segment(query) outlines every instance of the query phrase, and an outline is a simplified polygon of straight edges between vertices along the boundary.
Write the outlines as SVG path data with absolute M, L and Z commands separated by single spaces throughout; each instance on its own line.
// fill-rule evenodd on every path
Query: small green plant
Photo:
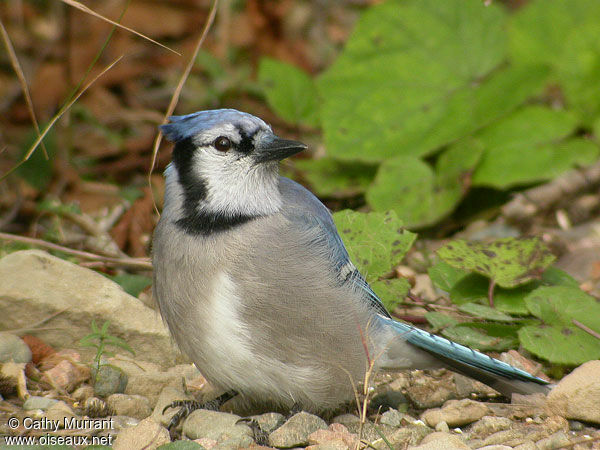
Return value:
M 94 358 L 95 377 L 99 373 L 101 362 L 103 356 L 114 356 L 114 353 L 107 351 L 106 346 L 111 345 L 125 350 L 135 355 L 134 351 L 124 340 L 109 334 L 108 329 L 110 324 L 109 320 L 104 322 L 101 328 L 98 328 L 94 320 L 92 320 L 91 325 L 92 333 L 85 336 L 80 340 L 80 345 L 87 347 L 91 347 L 96 348 L 96 354 Z

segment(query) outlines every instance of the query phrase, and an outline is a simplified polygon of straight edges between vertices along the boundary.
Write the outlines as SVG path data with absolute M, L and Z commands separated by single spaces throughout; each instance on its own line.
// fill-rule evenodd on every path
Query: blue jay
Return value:
M 225 392 L 223 401 L 237 395 L 251 401 L 316 411 L 331 409 L 353 398 L 353 387 L 362 383 L 370 360 L 377 370 L 422 369 L 445 367 L 478 379 L 504 394 L 547 391 L 546 382 L 523 371 L 468 348 L 391 318 L 384 306 L 351 261 L 328 210 L 311 192 L 293 181 L 278 175 L 278 162 L 307 148 L 303 143 L 277 137 L 262 119 L 231 109 L 220 109 L 173 117 L 160 130 L 175 145 L 171 163 L 165 171 L 166 185 L 164 208 L 153 238 L 154 294 L 163 317 L 181 350 L 188 355 L 211 384 Z

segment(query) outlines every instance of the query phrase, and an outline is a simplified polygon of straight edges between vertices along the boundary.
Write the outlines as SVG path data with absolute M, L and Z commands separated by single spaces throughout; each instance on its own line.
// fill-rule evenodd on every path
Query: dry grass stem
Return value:
M 0 18 L 0 33 L 4 42 L 11 64 L 20 84 L 27 106 L 28 111 L 33 124 L 38 136 L 41 134 L 39 124 L 36 117 L 28 86 L 24 74 L 9 36 Z M 41 142 L 41 146 L 47 161 L 49 156 L 45 145 Z
M 219 0 L 214 0 L 208 17 L 201 34 L 191 55 L 175 90 L 172 97 L 162 122 L 163 124 L 167 122 L 168 118 L 173 112 L 176 106 L 185 83 L 192 69 L 198 54 L 209 31 L 214 21 L 218 6 Z M 156 162 L 159 147 L 161 142 L 162 136 L 160 132 L 158 132 L 154 141 L 150 168 L 148 172 L 148 184 L 150 188 L 152 188 L 151 178 Z M 153 202 L 155 210 L 158 215 L 158 210 L 152 189 L 151 189 Z
M 152 39 L 149 37 L 130 28 L 120 24 L 94 11 L 88 7 L 74 0 L 60 0 L 66 4 L 82 11 L 93 16 L 105 21 L 117 27 L 125 30 L 132 33 L 157 45 L 169 51 L 181 56 L 181 54 L 165 45 Z
M 81 91 L 71 99 L 68 103 L 64 105 L 50 121 L 32 145 L 22 160 L 6 173 L 0 177 L 0 181 L 4 179 L 25 162 L 28 160 L 42 140 L 52 127 L 62 116 L 93 84 L 123 58 L 122 54 L 104 69 L 87 84 L 83 87 Z

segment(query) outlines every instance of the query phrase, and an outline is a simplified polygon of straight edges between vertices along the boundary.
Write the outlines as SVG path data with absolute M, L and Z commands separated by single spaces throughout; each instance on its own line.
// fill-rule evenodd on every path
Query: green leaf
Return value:
M 110 335 L 105 338 L 105 340 L 106 344 L 113 345 L 121 348 L 135 355 L 135 351 L 127 344 L 127 342 L 122 339 L 115 336 Z
M 542 275 L 542 284 L 546 286 L 564 286 L 568 287 L 579 288 L 579 283 L 570 275 L 562 270 L 552 266 L 547 268 L 545 272 Z
M 302 123 L 312 126 L 318 126 L 318 100 L 316 88 L 312 79 L 305 73 L 292 65 L 268 58 L 263 58 L 260 63 L 258 73 L 259 81 L 264 87 L 269 105 L 284 119 L 294 124 Z
M 459 306 L 458 309 L 463 312 L 467 313 L 473 316 L 493 321 L 510 322 L 514 321 L 515 319 L 508 315 L 488 306 L 475 303 L 466 303 Z
M 468 272 L 454 267 L 442 260 L 440 260 L 428 269 L 429 276 L 435 286 L 444 291 L 449 292 L 457 282 L 468 274 Z
M 600 3 L 596 0 L 537 0 L 529 2 L 510 19 L 509 34 L 511 60 L 517 64 L 542 63 L 553 69 L 552 78 L 559 83 L 567 97 L 567 103 L 577 108 L 586 120 L 600 112 L 600 94 L 597 88 L 600 78 L 600 27 L 597 20 L 600 15 Z
M 491 278 L 498 285 L 502 287 L 513 287 L 541 277 L 544 270 L 553 262 L 555 258 L 545 244 L 537 238 L 504 238 L 488 243 L 473 241 L 456 240 L 447 244 L 438 250 L 438 255 L 449 264 L 457 268 L 475 272 Z
M 597 339 L 580 329 L 575 327 L 547 326 L 539 325 L 537 326 L 525 326 L 520 329 L 518 335 L 523 347 L 532 353 L 551 362 L 556 364 L 573 365 L 578 365 L 590 360 L 600 359 L 600 346 Z
M 128 201 L 131 205 L 139 198 L 143 197 L 144 193 L 140 188 L 132 186 L 122 187 L 119 191 L 119 196 Z
M 123 273 L 112 276 L 107 276 L 112 280 L 117 283 L 129 294 L 136 297 L 146 288 L 152 284 L 152 279 L 148 277 L 136 274 Z
M 334 221 L 347 248 L 352 261 L 369 282 L 374 281 L 391 270 L 394 266 L 399 263 L 416 238 L 416 235 L 403 228 L 402 223 L 393 211 L 382 213 L 362 213 L 349 210 L 345 210 L 333 214 Z
M 433 328 L 433 332 L 438 332 L 444 328 L 456 325 L 460 322 L 454 318 L 442 313 L 433 311 L 425 313 L 425 317 L 429 323 Z
M 371 283 L 371 287 L 381 300 L 388 311 L 393 311 L 403 300 L 407 295 L 411 287 L 408 279 L 402 278 L 376 281 Z
M 110 326 L 110 320 L 109 322 L 108 320 L 104 322 L 101 328 L 100 333 L 103 336 L 105 336 L 108 330 L 109 324 Z
M 551 266 L 542 275 L 541 280 L 535 280 L 513 288 L 506 288 L 496 287 L 494 291 L 494 308 L 499 311 L 509 314 L 525 316 L 529 314 L 529 310 L 525 303 L 525 297 L 534 290 L 542 285 L 551 286 L 567 286 L 578 288 L 578 282 L 566 273 L 561 270 Z M 486 304 L 488 303 L 487 292 L 489 284 L 489 280 L 481 275 L 473 273 L 465 276 L 456 281 L 448 291 L 451 299 L 455 304 L 460 305 L 470 302 L 480 302 Z
M 527 306 L 532 314 L 544 322 L 540 325 L 523 327 L 519 333 L 523 346 L 533 353 L 554 363 L 575 365 L 590 360 L 600 358 L 600 340 L 589 334 L 574 324 L 574 320 L 597 332 L 600 332 L 600 302 L 577 288 L 565 286 L 542 286 L 530 293 L 525 300 Z
M 573 113 L 566 111 L 559 111 L 537 106 L 531 106 L 522 109 L 482 131 L 477 137 L 485 149 L 482 159 L 473 176 L 473 185 L 497 187 L 503 189 L 511 186 L 550 179 L 577 165 L 591 164 L 598 156 L 600 149 L 591 141 L 579 138 L 567 140 L 562 140 L 574 131 L 577 125 L 577 119 Z
M 205 447 L 193 441 L 187 440 L 178 440 L 159 446 L 156 450 L 201 450 L 205 449 Z
M 311 190 L 321 197 L 345 197 L 362 193 L 364 192 L 375 176 L 377 167 L 373 165 L 349 161 L 342 161 L 332 158 L 323 158 L 319 159 L 294 160 L 294 166 L 302 171 L 302 175 L 311 185 Z
M 434 223 L 452 211 L 464 194 L 470 177 L 468 175 L 478 162 L 482 149 L 475 141 L 467 140 L 460 145 L 452 146 L 439 156 L 434 171 L 425 163 L 415 157 L 401 156 L 389 159 L 381 164 L 374 182 L 368 189 L 366 194 L 367 202 L 376 210 L 382 211 L 391 209 L 395 210 L 400 218 L 410 227 L 417 227 Z
M 396 0 L 386 2 L 368 9 L 362 16 L 344 50 L 332 66 L 316 82 L 324 102 L 321 114 L 325 140 L 329 154 L 340 158 L 381 161 L 394 156 L 422 156 L 471 133 L 510 111 L 542 88 L 548 70 L 543 67 L 501 67 L 506 51 L 505 14 L 503 9 L 495 5 L 486 7 L 480 2 L 419 0 L 407 1 Z
M 504 351 L 518 346 L 517 327 L 512 325 L 493 323 L 465 322 L 455 326 L 447 328 L 442 331 L 442 335 L 454 341 L 467 346 L 471 348 L 483 351 Z
M 27 181 L 31 186 L 40 191 L 45 191 L 52 178 L 52 167 L 54 155 L 56 154 L 56 135 L 54 130 L 50 130 L 47 134 L 43 141 L 48 153 L 49 159 L 47 160 L 44 155 L 43 149 L 39 146 L 26 162 L 25 162 L 14 172 Z M 27 134 L 26 140 L 21 148 L 21 158 L 24 157 L 39 135 L 33 130 Z

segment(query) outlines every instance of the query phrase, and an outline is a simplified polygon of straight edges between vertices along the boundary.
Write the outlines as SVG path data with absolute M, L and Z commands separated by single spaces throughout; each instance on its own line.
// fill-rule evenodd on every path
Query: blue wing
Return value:
M 382 302 L 350 260 L 349 255 L 339 234 L 328 209 L 309 191 L 297 183 L 285 177 L 280 177 L 280 189 L 284 202 L 283 213 L 288 217 L 292 217 L 295 222 L 299 222 L 308 227 L 316 227 L 320 229 L 324 244 L 330 249 L 334 270 L 341 284 L 348 284 L 358 288 L 364 292 L 366 299 L 376 312 L 386 317 L 391 317 Z

